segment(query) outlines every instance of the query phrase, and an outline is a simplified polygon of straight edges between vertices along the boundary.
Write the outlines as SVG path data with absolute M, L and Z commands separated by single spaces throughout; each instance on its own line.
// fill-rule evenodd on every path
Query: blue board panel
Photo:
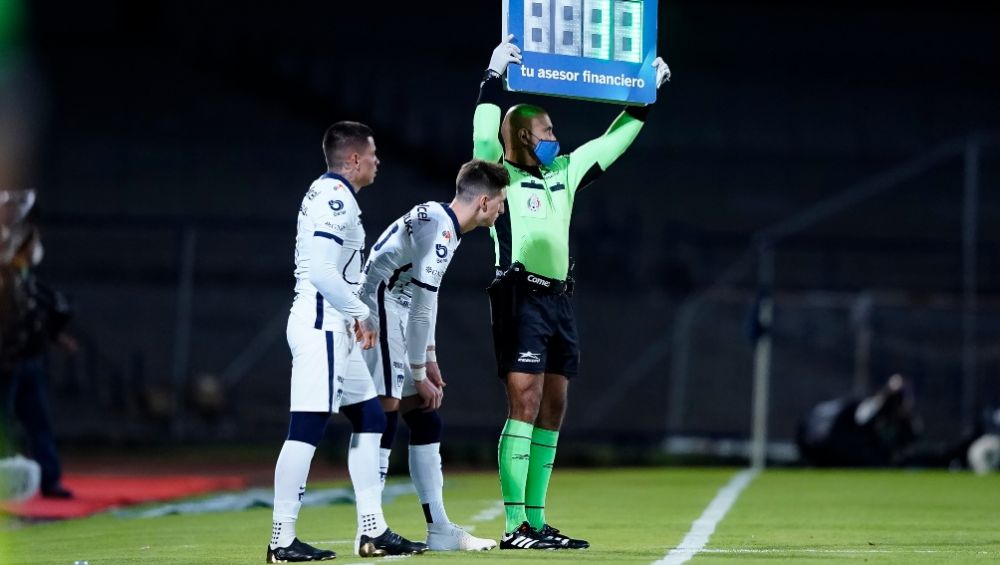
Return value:
M 522 50 L 523 64 L 509 66 L 506 83 L 508 90 L 627 104 L 648 104 L 656 101 L 655 71 L 651 64 L 656 57 L 657 39 L 657 0 L 505 0 L 504 31 L 515 35 L 514 41 Z

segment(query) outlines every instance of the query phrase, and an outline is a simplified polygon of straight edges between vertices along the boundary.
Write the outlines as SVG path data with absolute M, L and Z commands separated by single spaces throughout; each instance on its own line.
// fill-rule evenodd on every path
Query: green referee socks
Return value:
M 506 514 L 506 532 L 512 532 L 528 519 L 525 514 L 525 487 L 529 469 L 529 458 L 533 450 L 532 445 L 533 424 L 508 418 L 502 431 L 498 449 L 498 461 L 501 488 Z
M 533 430 L 530 451 L 530 457 L 525 494 L 526 516 L 531 526 L 539 531 L 545 524 L 544 508 L 547 491 L 554 463 L 559 432 L 536 427 Z

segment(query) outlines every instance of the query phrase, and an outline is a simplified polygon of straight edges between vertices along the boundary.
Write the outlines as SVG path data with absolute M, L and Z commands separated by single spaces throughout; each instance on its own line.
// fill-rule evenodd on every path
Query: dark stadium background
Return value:
M 796 419 L 818 401 L 877 386 L 897 370 L 912 379 L 928 442 L 957 439 L 972 412 L 1000 403 L 1000 201 L 997 139 L 1000 80 L 995 18 L 976 3 L 670 1 L 661 3 L 659 50 L 674 71 L 638 140 L 603 178 L 579 197 L 572 231 L 584 372 L 572 387 L 566 445 L 656 447 L 666 438 L 748 439 L 753 365 L 747 322 L 758 286 L 754 256 L 740 263 L 758 233 L 899 164 L 921 159 L 940 144 L 960 140 L 956 154 L 890 190 L 792 234 L 776 246 L 776 320 L 769 420 L 772 440 L 790 441 Z M 500 2 L 329 2 L 53 1 L 27 2 L 25 89 L 37 138 L 18 183 L 37 187 L 47 253 L 40 276 L 73 296 L 82 351 L 75 358 L 53 353 L 51 387 L 57 434 L 66 447 L 247 443 L 277 447 L 285 434 L 290 356 L 284 338 L 284 317 L 291 299 L 295 213 L 308 184 L 325 170 L 319 144 L 326 125 L 346 118 L 372 125 L 382 162 L 377 182 L 359 195 L 370 243 L 389 222 L 420 200 L 450 200 L 456 170 L 471 154 L 471 119 L 480 78 L 500 35 Z M 492 275 L 492 246 L 485 230 L 467 237 L 445 280 L 438 326 L 439 355 L 446 380 L 447 443 L 478 442 L 490 450 L 504 417 L 503 392 L 494 374 L 485 287 Z M 963 365 L 963 312 L 963 235 L 964 140 L 978 140 L 974 371 Z M 570 149 L 603 132 L 619 110 L 611 105 L 536 97 L 549 110 L 564 148 Z M 868 349 L 859 359 L 863 330 Z

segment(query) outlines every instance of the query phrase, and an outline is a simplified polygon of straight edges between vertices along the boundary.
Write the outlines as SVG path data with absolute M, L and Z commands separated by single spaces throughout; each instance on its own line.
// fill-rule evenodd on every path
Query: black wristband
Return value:
M 500 106 L 499 100 L 503 89 L 501 76 L 491 69 L 487 69 L 484 75 L 484 79 L 481 85 L 479 95 L 477 99 L 477 104 L 489 103 Z

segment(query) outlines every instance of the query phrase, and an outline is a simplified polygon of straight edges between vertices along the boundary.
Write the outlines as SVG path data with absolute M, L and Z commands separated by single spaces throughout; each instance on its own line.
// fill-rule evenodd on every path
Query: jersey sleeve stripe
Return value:
M 425 283 L 415 278 L 410 281 L 415 285 L 430 291 L 433 292 L 438 292 L 438 287 Z
M 374 246 L 373 250 L 378 251 L 387 243 L 391 236 L 397 232 L 399 228 L 398 224 L 394 224 L 392 228 L 386 236 Z
M 321 237 L 334 240 L 336 242 L 341 245 L 345 244 L 344 243 L 343 239 L 336 235 L 331 233 L 320 231 L 315 231 L 314 234 L 315 237 Z
M 384 296 L 386 289 L 385 282 L 379 284 L 377 292 L 377 302 L 379 322 L 381 329 L 379 333 L 380 343 L 381 360 L 385 390 L 392 391 L 392 382 L 393 378 L 391 357 L 388 340 L 388 332 L 387 315 L 384 302 Z

